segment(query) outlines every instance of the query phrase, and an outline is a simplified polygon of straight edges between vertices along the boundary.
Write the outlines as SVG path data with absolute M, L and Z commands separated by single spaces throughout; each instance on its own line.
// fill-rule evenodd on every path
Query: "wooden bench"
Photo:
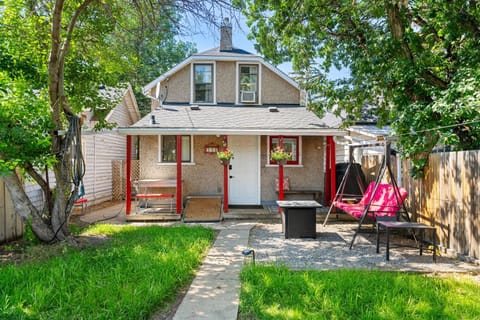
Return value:
M 137 205 L 136 208 L 138 213 L 138 209 L 140 206 L 140 200 L 145 200 L 145 208 L 148 208 L 148 200 L 153 199 L 171 200 L 170 201 L 170 211 L 173 211 L 173 200 L 175 195 L 170 193 L 144 193 L 140 194 L 136 194 L 135 197 L 137 201 Z
M 292 190 L 284 190 L 284 195 L 310 195 L 314 198 L 312 199 L 315 200 L 319 201 L 321 197 L 322 191 L 318 190 L 306 189 L 296 189 Z M 276 191 L 277 195 L 279 192 L 280 191 Z

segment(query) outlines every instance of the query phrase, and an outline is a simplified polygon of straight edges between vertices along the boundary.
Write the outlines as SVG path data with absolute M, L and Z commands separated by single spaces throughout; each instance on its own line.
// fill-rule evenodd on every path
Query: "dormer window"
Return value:
M 213 103 L 213 64 L 194 64 L 194 84 L 193 103 Z
M 258 65 L 240 65 L 240 70 L 239 74 L 240 78 L 239 80 L 240 84 L 240 103 L 258 103 Z

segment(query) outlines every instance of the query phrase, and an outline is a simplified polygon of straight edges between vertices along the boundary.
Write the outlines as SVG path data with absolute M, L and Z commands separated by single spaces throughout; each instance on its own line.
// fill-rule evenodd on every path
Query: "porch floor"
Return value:
M 260 208 L 229 208 L 229 211 L 226 213 L 222 213 L 223 220 L 246 220 L 263 221 L 267 220 L 280 221 L 281 216 L 278 212 L 274 213 L 269 211 L 268 209 Z M 185 215 L 168 212 L 153 212 L 137 214 L 133 211 L 132 214 L 124 216 L 127 222 L 142 221 L 181 221 Z M 215 222 L 220 221 L 217 218 Z

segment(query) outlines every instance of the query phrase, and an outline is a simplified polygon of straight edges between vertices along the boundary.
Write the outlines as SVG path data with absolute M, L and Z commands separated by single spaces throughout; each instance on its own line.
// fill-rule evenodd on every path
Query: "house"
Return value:
M 176 212 L 181 213 L 184 200 L 189 196 L 220 195 L 223 199 L 225 213 L 230 205 L 259 205 L 279 199 L 275 187 L 276 179 L 289 177 L 290 189 L 323 191 L 326 173 L 330 175 L 330 163 L 335 163 L 335 156 L 333 136 L 345 136 L 345 131 L 339 128 L 340 122 L 334 118 L 322 119 L 306 108 L 302 91 L 296 82 L 261 57 L 232 46 L 232 25 L 226 21 L 221 26 L 220 46 L 191 56 L 144 87 L 144 91 L 153 101 L 151 112 L 133 125 L 118 128 L 119 133 L 127 136 L 127 143 L 138 135 L 139 145 L 140 180 L 161 180 L 174 189 L 176 200 Z M 269 158 L 270 151 L 280 144 L 294 156 L 286 165 L 280 166 Z M 232 150 L 235 154 L 228 167 L 221 166 L 215 154 L 225 148 Z M 130 207 L 131 185 L 127 185 L 127 216 L 132 212 Z
M 82 127 L 82 151 L 85 162 L 85 173 L 83 180 L 85 196 L 91 204 L 99 204 L 99 203 L 112 200 L 112 196 L 113 192 L 112 185 L 113 174 L 112 169 L 112 162 L 115 160 L 124 160 L 126 152 L 126 137 L 117 135 L 115 129 L 107 129 L 95 130 L 95 125 L 99 122 L 91 110 L 85 110 L 81 114 L 83 124 Z M 112 88 L 102 88 L 100 93 L 107 101 L 111 101 L 114 106 L 104 119 L 106 123 L 114 126 L 127 126 L 136 123 L 140 118 L 140 114 L 134 93 L 130 84 L 126 84 L 122 87 Z
M 83 188 L 84 196 L 88 201 L 88 205 L 99 204 L 103 202 L 112 200 L 113 187 L 112 186 L 112 162 L 116 160 L 124 160 L 126 152 L 126 138 L 116 134 L 116 129 L 109 129 L 95 130 L 94 128 L 98 121 L 91 110 L 84 110 L 80 114 L 82 125 L 82 151 L 85 168 L 85 174 L 83 178 Z M 137 122 L 140 118 L 140 114 L 131 85 L 127 84 L 122 87 L 114 88 L 106 88 L 100 89 L 100 93 L 107 101 L 111 101 L 114 107 L 110 111 L 104 118 L 105 122 L 113 126 L 127 126 Z M 44 199 L 42 190 L 35 182 L 30 182 L 25 184 L 25 190 L 30 199 L 35 207 L 40 210 L 44 204 Z M 55 184 L 55 178 L 53 172 L 49 171 L 48 180 L 51 186 Z

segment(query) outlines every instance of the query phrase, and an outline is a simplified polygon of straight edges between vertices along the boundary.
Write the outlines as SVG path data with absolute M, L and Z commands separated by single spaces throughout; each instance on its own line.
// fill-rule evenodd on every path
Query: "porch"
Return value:
M 165 212 L 138 214 L 125 215 L 125 202 L 120 200 L 119 201 L 105 202 L 99 205 L 89 207 L 86 214 L 82 215 L 74 212 L 73 218 L 89 224 L 97 222 L 105 222 L 117 224 L 124 224 L 132 222 L 164 223 L 169 224 L 182 223 L 182 215 L 170 212 Z M 223 220 L 219 223 L 231 223 L 239 221 L 246 221 L 262 223 L 277 223 L 281 224 L 281 216 L 276 205 L 268 203 L 260 206 L 230 206 L 228 213 L 222 213 Z M 343 223 L 356 222 L 348 214 L 331 214 L 330 218 L 332 222 Z M 322 223 L 326 216 L 329 207 L 317 208 L 316 220 L 317 224 Z M 132 202 L 131 206 L 134 207 L 136 203 Z M 218 223 L 211 223 L 212 226 Z

